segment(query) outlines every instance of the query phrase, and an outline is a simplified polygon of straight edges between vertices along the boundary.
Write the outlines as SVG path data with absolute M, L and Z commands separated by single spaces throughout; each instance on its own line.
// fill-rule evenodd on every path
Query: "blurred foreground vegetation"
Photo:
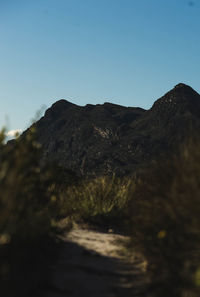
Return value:
M 115 176 L 109 177 L 97 177 L 92 180 L 77 178 L 55 165 L 40 165 L 42 149 L 37 141 L 36 132 L 33 128 L 26 134 L 5 146 L 4 130 L 0 136 L 0 281 L 2 296 L 28 296 L 27 292 L 39 286 L 47 273 L 46 268 L 48 257 L 54 256 L 54 247 L 57 237 L 60 232 L 57 222 L 63 218 L 67 218 L 69 227 L 75 221 L 79 223 L 85 222 L 105 228 L 120 228 L 127 232 L 131 235 L 130 249 L 139 254 L 147 261 L 147 273 L 151 281 L 147 289 L 152 296 L 161 297 L 200 297 L 200 205 L 199 201 L 200 179 L 200 141 L 191 141 L 182 148 L 179 156 L 173 156 L 167 160 L 158 161 L 138 177 L 131 177 L 119 178 Z
M 132 197 L 128 213 L 132 238 L 132 247 L 146 259 L 148 264 L 147 271 L 151 278 L 151 285 L 148 290 L 154 292 L 153 296 L 172 297 L 196 297 L 200 296 L 200 144 L 199 140 L 191 140 L 182 148 L 179 155 L 170 157 L 171 159 L 159 161 L 148 170 L 143 177 L 137 180 L 135 190 Z
M 56 233 L 54 221 L 57 215 L 57 205 L 55 205 L 55 201 L 58 194 L 56 184 L 58 182 L 53 169 L 47 166 L 40 167 L 40 162 L 41 148 L 36 139 L 36 132 L 33 127 L 25 137 L 16 139 L 15 141 L 5 146 L 5 134 L 3 129 L 0 136 L 0 235 L 0 284 L 2 296 L 25 296 L 28 289 L 38 285 L 38 282 L 44 271 L 46 263 L 44 256 L 47 252 L 46 248 L 51 239 Z

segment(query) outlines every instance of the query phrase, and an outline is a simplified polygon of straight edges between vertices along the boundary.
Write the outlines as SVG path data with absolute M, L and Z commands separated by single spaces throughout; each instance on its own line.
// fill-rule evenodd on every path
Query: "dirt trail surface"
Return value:
M 62 237 L 63 243 L 57 260 L 52 269 L 51 281 L 48 286 L 40 290 L 36 297 L 62 297 L 66 296 L 75 297 L 114 297 L 145 296 L 142 294 L 143 282 L 144 280 L 142 276 L 143 264 L 137 257 L 130 257 L 123 250 L 123 243 L 127 241 L 128 237 L 122 235 L 111 233 L 106 233 L 84 229 L 75 228 L 69 233 Z

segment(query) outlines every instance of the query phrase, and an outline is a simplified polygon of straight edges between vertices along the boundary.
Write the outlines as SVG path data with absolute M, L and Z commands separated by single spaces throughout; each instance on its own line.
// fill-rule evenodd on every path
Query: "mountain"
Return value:
M 65 168 L 70 169 L 80 175 L 88 175 L 109 174 L 115 172 L 120 175 L 128 174 L 140 168 L 144 167 L 157 158 L 177 150 L 178 147 L 183 143 L 185 138 L 200 131 L 200 95 L 190 87 L 182 83 L 175 86 L 172 90 L 156 101 L 148 111 L 141 108 L 130 107 L 126 107 L 109 103 L 99 104 L 95 105 L 89 104 L 83 107 L 71 103 L 65 100 L 56 101 L 45 113 L 44 117 L 34 124 L 37 130 L 40 143 L 42 144 L 44 150 L 43 157 L 43 162 L 50 161 L 54 161 Z

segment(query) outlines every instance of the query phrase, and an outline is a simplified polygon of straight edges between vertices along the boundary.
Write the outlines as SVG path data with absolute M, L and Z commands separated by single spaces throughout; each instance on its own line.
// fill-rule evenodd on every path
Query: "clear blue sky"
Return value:
M 26 128 L 37 111 L 44 105 L 48 107 L 57 100 L 63 98 L 80 105 L 102 103 L 106 101 L 128 106 L 139 106 L 145 108 L 150 108 L 154 101 L 179 82 L 184 82 L 200 92 L 200 0 L 86 0 L 0 0 L 0 126 L 6 123 L 6 118 L 9 118 L 9 129 Z

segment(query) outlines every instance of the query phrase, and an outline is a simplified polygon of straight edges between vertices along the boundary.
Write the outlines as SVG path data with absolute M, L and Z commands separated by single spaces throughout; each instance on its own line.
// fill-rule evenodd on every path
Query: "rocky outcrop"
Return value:
M 65 168 L 73 170 L 79 175 L 92 175 L 116 173 L 122 175 L 128 174 L 136 170 L 145 166 L 155 159 L 162 155 L 173 151 L 179 147 L 186 137 L 194 133 L 198 133 L 200 129 L 200 95 L 190 87 L 184 84 L 179 84 L 170 91 L 154 103 L 151 109 L 145 110 L 141 108 L 127 107 L 108 103 L 93 105 L 89 104 L 83 107 L 71 103 L 65 100 L 61 100 L 52 105 L 45 113 L 45 114 L 35 125 L 37 129 L 39 140 L 43 147 L 43 161 L 54 161 Z

